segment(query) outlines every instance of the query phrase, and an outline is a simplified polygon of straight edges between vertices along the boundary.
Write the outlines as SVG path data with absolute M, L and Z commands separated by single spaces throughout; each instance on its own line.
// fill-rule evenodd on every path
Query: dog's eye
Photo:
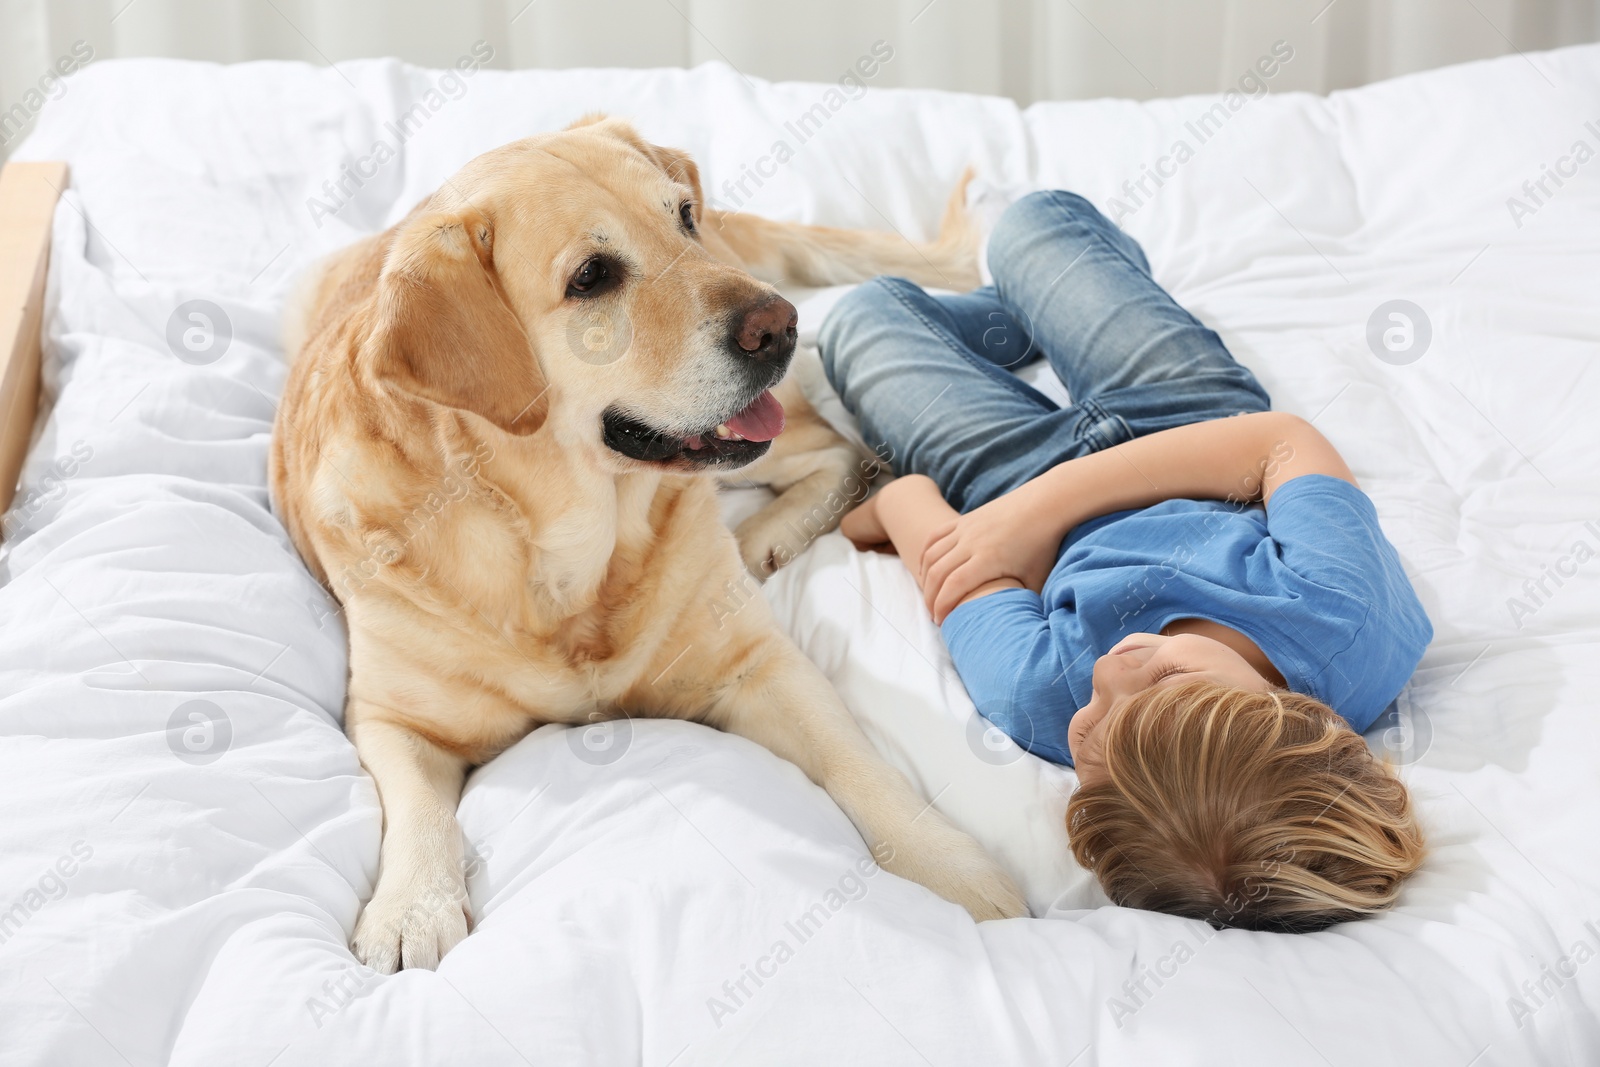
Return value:
M 585 262 L 570 280 L 568 288 L 569 295 L 591 293 L 599 287 L 611 277 L 611 270 L 603 258 L 595 257 Z
M 680 218 L 685 229 L 689 232 L 694 232 L 695 228 L 693 213 L 693 203 L 686 201 L 680 205 Z

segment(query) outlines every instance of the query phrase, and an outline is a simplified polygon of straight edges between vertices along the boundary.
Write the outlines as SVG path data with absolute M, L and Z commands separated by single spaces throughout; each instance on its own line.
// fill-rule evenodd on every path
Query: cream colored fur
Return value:
M 938 243 L 916 246 L 892 236 L 797 226 L 702 209 L 696 169 L 684 154 L 645 143 L 622 122 L 591 119 L 569 130 L 513 143 L 473 160 L 398 226 L 347 249 L 320 268 L 285 331 L 298 345 L 274 436 L 270 476 L 277 509 L 308 564 L 343 603 L 351 640 L 346 729 L 378 787 L 385 817 L 377 885 L 352 935 L 356 955 L 378 970 L 433 966 L 469 929 L 456 810 L 465 774 L 544 722 L 579 724 L 627 715 L 689 718 L 754 739 L 797 765 L 841 805 L 886 869 L 919 882 L 983 920 L 1026 913 L 1013 881 L 878 756 L 823 676 L 778 629 L 760 596 L 733 613 L 718 610 L 728 583 L 780 561 L 774 530 L 844 484 L 860 458 L 790 391 L 790 429 L 750 472 L 781 491 L 771 508 L 740 529 L 745 552 L 720 522 L 713 478 L 677 463 L 641 462 L 606 446 L 601 416 L 620 405 L 663 426 L 713 425 L 747 403 L 732 384 L 724 325 L 731 310 L 777 298 L 766 281 L 841 282 L 889 271 L 956 288 L 973 285 L 972 238 L 956 200 Z M 596 306 L 632 330 L 627 353 L 608 363 L 584 358 L 572 338 Z M 626 282 L 597 302 L 575 300 L 569 282 L 598 248 L 630 264 Z M 693 233 L 678 212 L 692 202 Z

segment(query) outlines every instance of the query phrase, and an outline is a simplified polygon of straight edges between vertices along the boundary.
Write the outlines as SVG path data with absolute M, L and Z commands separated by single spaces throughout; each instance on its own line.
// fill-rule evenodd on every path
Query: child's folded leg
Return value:
M 824 323 L 819 337 L 824 370 L 847 407 L 858 416 L 865 442 L 900 475 L 915 473 L 931 476 L 954 509 L 964 512 L 1004 493 L 1058 463 L 1106 445 L 1096 434 L 1100 416 L 1074 408 L 1062 409 L 987 356 L 974 351 L 963 338 L 984 335 L 984 306 L 973 302 L 974 293 L 953 305 L 902 279 L 881 278 L 861 286 L 839 302 Z
M 988 253 L 996 290 L 1013 320 L 1026 324 L 1030 343 L 1043 352 L 1077 404 L 1100 406 L 1123 426 L 1119 441 L 1174 426 L 1270 408 L 1270 399 L 1252 374 L 1234 360 L 1219 336 L 1177 303 L 1154 279 L 1141 247 L 1082 197 L 1063 191 L 1043 191 L 1027 196 L 1007 209 L 991 238 Z

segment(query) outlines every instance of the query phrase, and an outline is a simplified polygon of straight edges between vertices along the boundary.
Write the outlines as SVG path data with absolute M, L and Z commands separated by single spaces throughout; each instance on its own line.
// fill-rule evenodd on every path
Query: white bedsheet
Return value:
M 1203 144 L 1192 131 L 1216 98 L 1035 105 L 931 92 L 877 92 L 843 105 L 743 206 L 776 217 L 929 234 L 950 181 L 971 161 L 998 185 L 1071 187 L 1100 204 L 1146 245 L 1158 276 L 1258 373 L 1280 407 L 1315 418 L 1370 490 L 1438 631 L 1403 704 L 1414 732 L 1402 754 L 1434 851 L 1394 914 L 1303 938 L 1238 932 L 1107 906 L 1066 856 L 1061 822 L 1071 773 L 971 741 L 971 709 L 900 565 L 827 536 L 766 588 L 782 619 L 839 687 L 887 755 L 1018 874 L 1040 918 L 974 926 L 960 910 L 889 874 L 860 875 L 864 846 L 837 808 L 793 768 L 747 742 L 686 723 L 636 723 L 621 759 L 598 766 L 563 728 L 543 728 L 472 777 L 461 806 L 477 929 L 437 970 L 379 978 L 357 969 L 346 939 L 376 871 L 380 818 L 375 792 L 339 729 L 345 666 L 343 625 L 271 516 L 263 479 L 267 441 L 284 370 L 276 323 L 291 277 L 320 254 L 395 219 L 473 154 L 599 108 L 632 117 L 648 137 L 694 151 L 716 197 L 826 92 L 822 86 L 755 83 L 718 64 L 686 72 L 480 72 L 439 102 L 396 156 L 333 200 L 323 187 L 393 134 L 384 125 L 427 93 L 431 75 L 393 62 L 221 67 L 159 60 L 99 63 L 74 76 L 17 158 L 66 158 L 74 175 L 56 219 L 46 338 L 49 399 L 12 521 L 0 595 L 0 1059 L 7 1064 L 647 1063 L 652 1064 L 1578 1064 L 1600 1062 L 1600 855 L 1600 560 L 1600 372 L 1600 162 L 1573 163 L 1574 142 L 1600 148 L 1600 46 L 1450 68 L 1333 96 L 1275 95 L 1221 111 Z M 1407 366 L 1380 362 L 1366 344 L 1368 316 L 1390 299 L 1415 301 L 1431 321 L 1431 347 Z M 200 298 L 224 309 L 232 341 L 215 363 L 180 362 L 166 342 L 173 309 Z M 1577 173 L 1529 198 L 1542 166 Z M 226 716 L 190 723 L 196 700 Z M 308 197 L 339 208 L 316 224 Z

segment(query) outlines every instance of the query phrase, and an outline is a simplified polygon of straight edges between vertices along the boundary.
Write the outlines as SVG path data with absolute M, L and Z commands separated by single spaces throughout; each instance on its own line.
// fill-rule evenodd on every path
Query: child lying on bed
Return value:
M 843 531 L 859 546 L 896 550 L 916 577 L 978 711 L 1033 754 L 1076 767 L 1080 783 L 1066 815 L 1074 852 L 1115 902 L 1251 929 L 1307 931 L 1388 908 L 1425 851 L 1405 786 L 1359 737 L 1398 695 L 1432 636 L 1431 626 L 1364 492 L 1334 447 L 1304 419 L 1270 411 L 1267 394 L 1218 339 L 1154 282 L 1141 248 L 1079 196 L 1045 191 L 1008 208 L 987 247 L 994 285 L 970 294 L 934 297 L 907 281 L 883 277 L 854 291 L 827 318 L 820 337 L 825 369 L 868 440 L 901 476 L 844 519 Z M 1072 395 L 1064 409 L 1017 378 L 1011 370 L 1043 355 Z

